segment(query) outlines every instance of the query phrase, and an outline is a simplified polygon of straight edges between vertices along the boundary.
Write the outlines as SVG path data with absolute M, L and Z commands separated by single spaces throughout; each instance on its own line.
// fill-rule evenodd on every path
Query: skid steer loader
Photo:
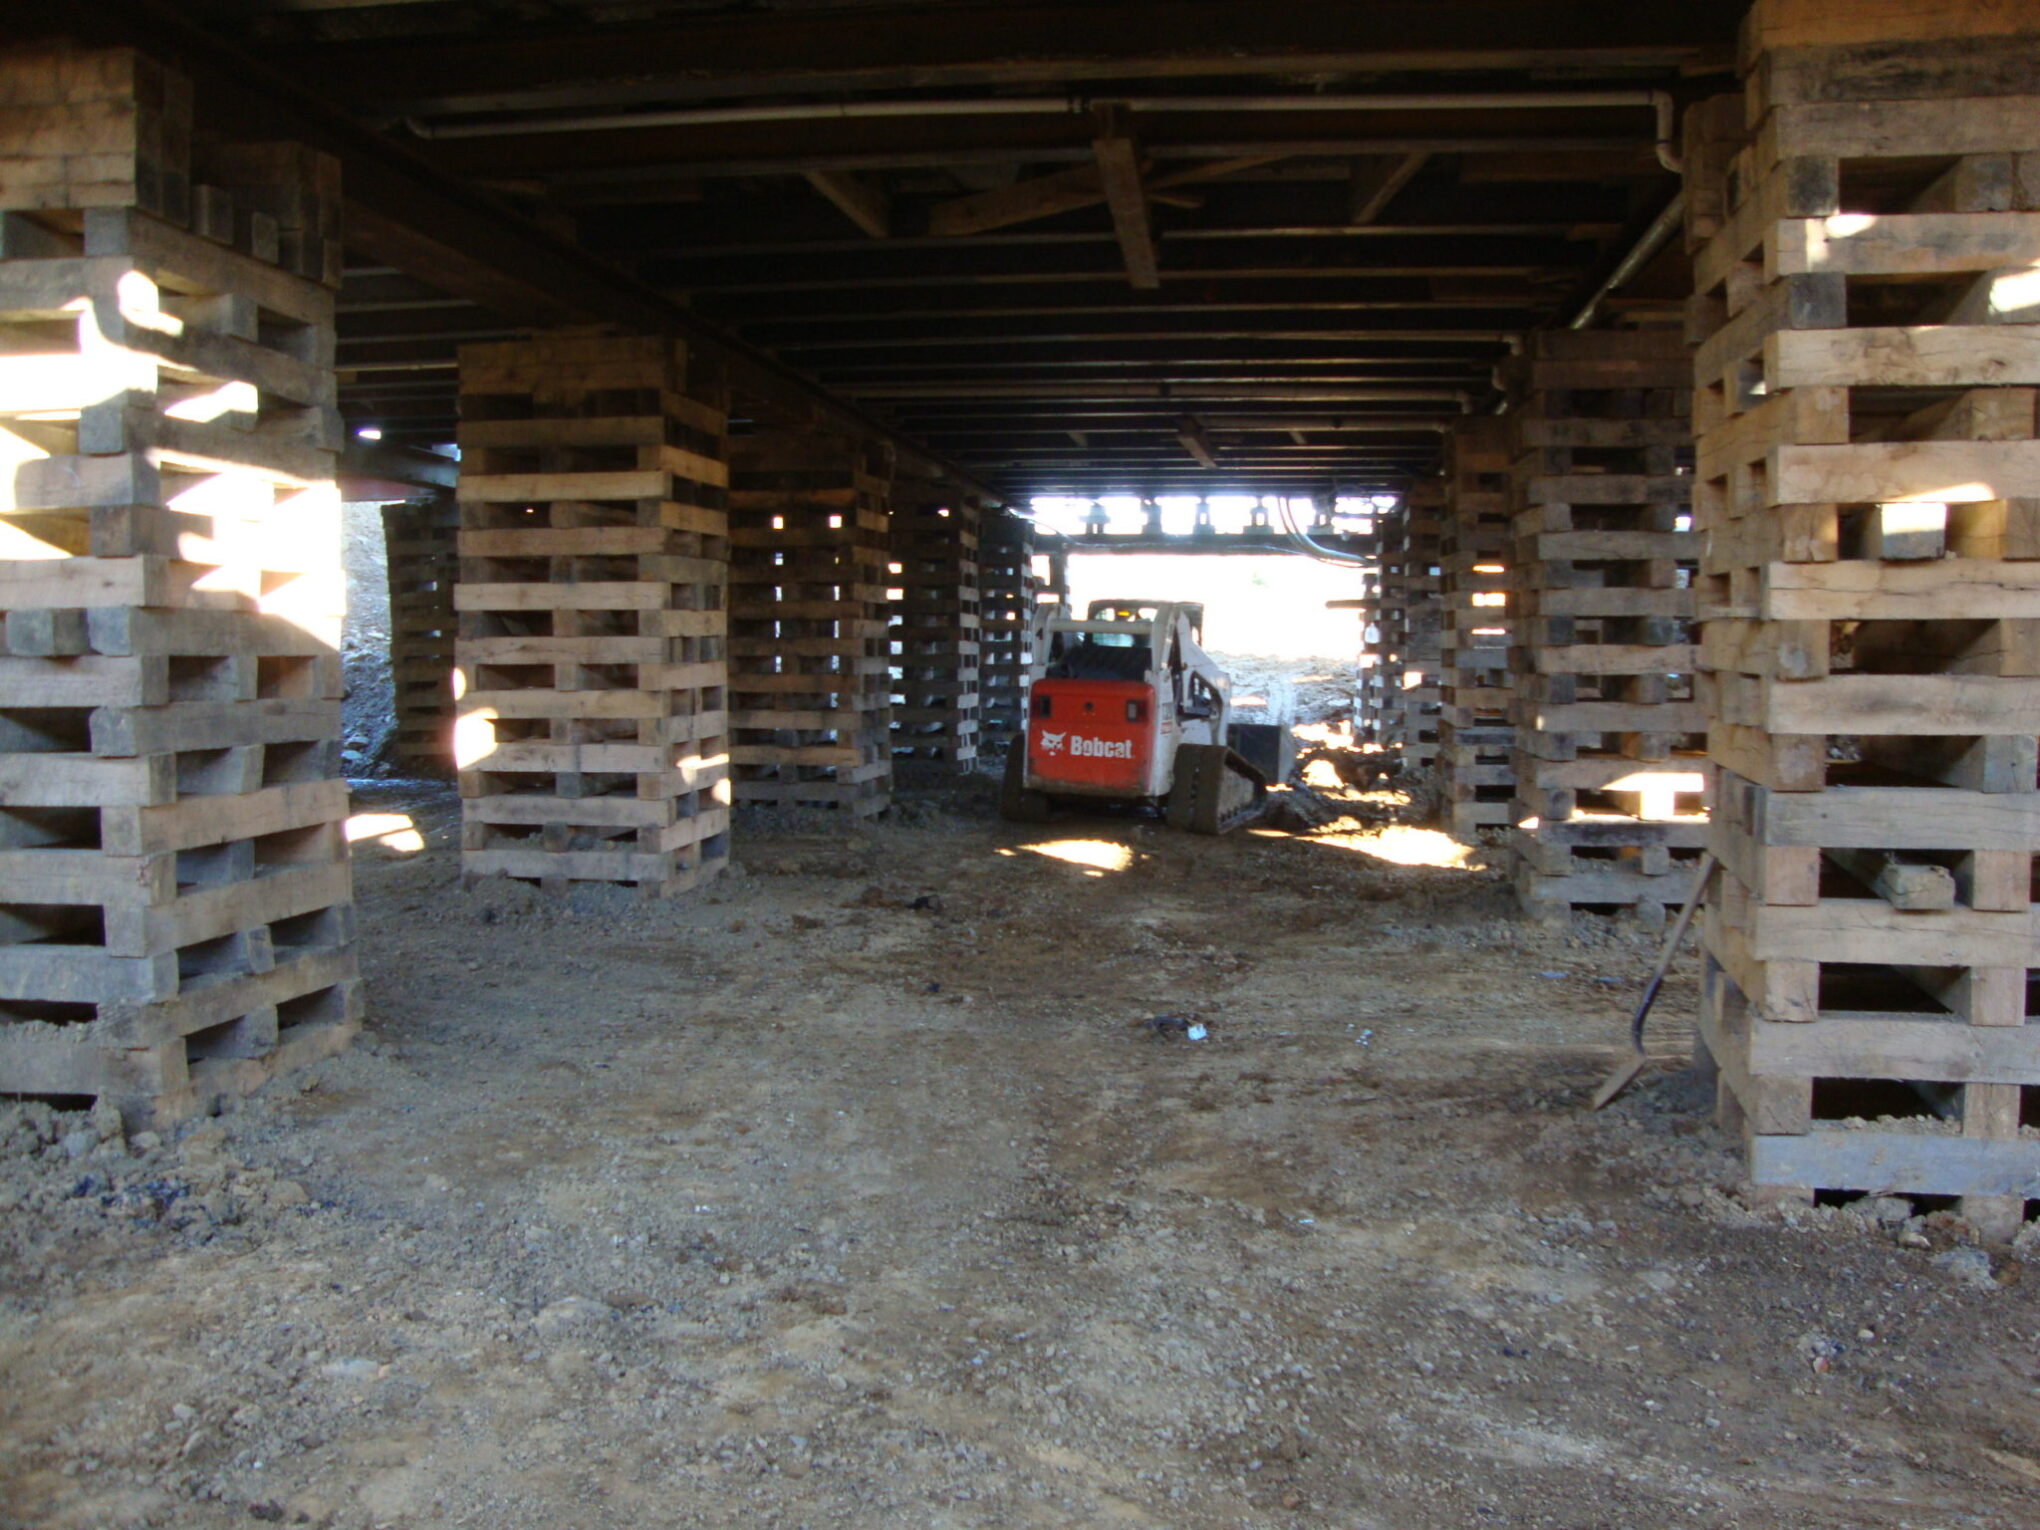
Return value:
M 1092 602 L 1082 618 L 1062 608 L 1049 609 L 1037 620 L 1026 726 L 1008 756 L 1001 798 L 1002 817 L 1021 822 L 1043 822 L 1060 800 L 1158 804 L 1173 827 L 1216 835 L 1251 819 L 1264 804 L 1267 774 L 1236 750 L 1228 678 L 1200 645 L 1204 608 L 1192 603 L 1109 599 Z

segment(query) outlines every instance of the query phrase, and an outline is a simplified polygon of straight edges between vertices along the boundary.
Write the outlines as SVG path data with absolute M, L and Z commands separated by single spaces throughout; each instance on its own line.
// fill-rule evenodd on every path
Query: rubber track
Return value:
M 1192 832 L 1215 836 L 1229 831 L 1256 817 L 1264 806 L 1266 786 L 1260 773 L 1229 748 L 1209 747 L 1200 751 L 1203 756 L 1195 773 L 1196 796 L 1189 823 Z M 1243 801 L 1236 788 L 1243 783 L 1248 789 Z M 1234 800 L 1229 811 L 1226 807 L 1228 797 Z

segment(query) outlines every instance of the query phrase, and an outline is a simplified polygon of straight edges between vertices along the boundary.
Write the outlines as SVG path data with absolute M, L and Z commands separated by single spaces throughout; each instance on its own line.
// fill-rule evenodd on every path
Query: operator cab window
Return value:
M 1051 678 L 1079 680 L 1118 680 L 1139 681 L 1145 678 L 1152 662 L 1151 648 L 1129 633 L 1082 634 L 1080 639 L 1066 647 L 1048 672 Z

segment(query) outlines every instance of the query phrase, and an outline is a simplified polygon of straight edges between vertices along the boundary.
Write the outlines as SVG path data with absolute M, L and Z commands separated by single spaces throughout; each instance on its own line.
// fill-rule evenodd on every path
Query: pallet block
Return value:
M 983 509 L 973 496 L 942 495 L 931 486 L 903 480 L 894 486 L 890 618 L 892 751 L 897 762 L 921 762 L 949 771 L 969 773 L 977 757 L 981 724 L 982 632 L 979 545 Z
M 405 769 L 445 774 L 454 768 L 453 739 L 457 617 L 453 594 L 458 575 L 458 503 L 451 495 L 383 506 L 391 619 L 390 665 L 394 690 L 396 723 L 390 750 Z
M 882 449 L 815 435 L 765 431 L 732 443 L 731 750 L 735 801 L 746 805 L 834 809 L 851 818 L 877 815 L 889 805 L 892 779 L 890 645 L 887 610 L 891 466 Z
M 1561 921 L 1575 909 L 1627 909 L 1652 929 L 1688 896 L 1692 864 L 1704 850 L 1705 718 L 1694 692 L 1693 589 L 1701 537 L 1690 529 L 1690 351 L 1676 329 L 1540 333 L 1501 372 L 1513 396 L 1513 562 L 1514 882 L 1526 912 Z
M 717 379 L 692 370 L 684 343 L 655 338 L 569 333 L 461 349 L 461 445 L 456 749 L 463 808 L 463 868 L 468 877 L 505 876 L 557 887 L 580 881 L 631 883 L 647 896 L 671 896 L 700 886 L 727 865 L 729 829 L 727 655 L 728 536 L 723 396 Z
M 1874 1192 L 1960 1197 L 1964 1213 L 1994 1235 L 2010 1232 L 2040 1190 L 2040 1056 L 2030 1048 L 2036 731 L 2040 731 L 2040 545 L 2032 531 L 2040 495 L 2035 311 L 2012 300 L 2040 219 L 2032 168 L 2040 101 L 2006 73 L 2004 40 L 1907 39 L 1926 12 L 1870 0 L 1846 43 L 1795 33 L 1794 6 L 1763 0 L 1752 11 L 1743 143 L 1720 155 L 1726 186 L 1708 197 L 1718 226 L 1696 255 L 1696 522 L 1708 535 L 1698 594 L 1709 750 L 1720 776 L 1710 842 L 1725 867 L 1703 930 L 1710 961 L 1699 1031 L 1720 1075 L 1722 1116 L 1743 1133 L 1754 1180 L 1781 1193 Z
M 345 785 L 338 773 L 341 578 L 331 289 L 148 212 L 179 207 L 174 181 L 190 154 L 170 119 L 189 108 L 182 83 L 132 53 L 0 53 L 0 92 L 22 101 L 55 76 L 79 91 L 65 113 L 39 98 L 0 137 L 1 187 L 37 186 L 0 213 L 0 838 L 0 1093 L 107 1099 L 134 1122 L 167 1121 L 346 1044 L 359 1023 Z M 120 165 L 84 171 L 76 135 L 115 134 Z

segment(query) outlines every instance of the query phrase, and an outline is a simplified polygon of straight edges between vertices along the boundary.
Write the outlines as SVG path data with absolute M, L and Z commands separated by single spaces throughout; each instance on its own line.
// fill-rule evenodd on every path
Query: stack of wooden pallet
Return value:
M 655 897 L 684 891 L 719 873 L 728 856 L 727 539 L 724 399 L 715 383 L 690 376 L 686 346 L 673 340 L 564 333 L 527 341 L 464 347 L 461 356 L 458 708 L 456 751 L 463 806 L 463 867 L 470 876 L 507 876 L 559 887 L 577 881 L 628 883 Z
M 1428 777 L 1437 764 L 1442 691 L 1440 686 L 1442 609 L 1440 563 L 1444 516 L 1444 486 L 1441 478 L 1415 481 L 1397 512 L 1382 524 L 1382 569 L 1380 581 L 1380 720 L 1375 740 L 1401 757 L 1404 775 L 1413 780 Z
M 1693 578 L 1701 538 L 1690 529 L 1690 351 L 1678 329 L 1538 333 L 1507 369 L 1517 450 L 1513 466 L 1514 544 L 1511 600 L 1515 801 L 1512 842 L 1517 890 L 1527 912 L 1562 920 L 1575 908 L 1630 909 L 1650 929 L 1684 900 L 1704 845 L 1705 719 L 1694 693 Z
M 1993 1232 L 2008 1232 L 2040 1189 L 2040 1029 L 2032 1021 L 2034 854 L 2040 847 L 2035 738 L 2040 729 L 2040 444 L 2035 431 L 2040 309 L 2031 287 L 2040 253 L 2040 95 L 2027 94 L 2040 23 L 2030 6 L 1923 6 L 1868 0 L 1843 8 L 1760 0 L 1746 23 L 1749 143 L 1734 159 L 1723 226 L 1697 257 L 1696 519 L 1708 534 L 1700 608 L 1718 794 L 1710 841 L 1726 868 L 1704 923 L 1703 1047 L 1720 1072 L 1722 1109 L 1745 1133 L 1752 1179 L 1779 1192 L 1866 1191 L 1960 1197 L 1964 1212 Z
M 1349 730 L 1356 744 L 1384 747 L 1382 738 L 1389 697 L 1389 686 L 1384 666 L 1382 582 L 1382 567 L 1378 565 L 1356 571 L 1359 593 L 1354 597 L 1327 602 L 1328 608 L 1348 610 L 1356 620 L 1356 654 L 1357 674 L 1352 700 Z
M 1499 828 L 1511 821 L 1513 786 L 1513 729 L 1510 718 L 1507 594 L 1511 551 L 1508 481 L 1510 457 L 1508 422 L 1491 416 L 1461 419 L 1445 439 L 1445 523 L 1442 536 L 1440 777 L 1449 832 L 1470 842 L 1481 830 Z
M 390 750 L 400 767 L 437 773 L 453 769 L 454 679 L 457 623 L 453 594 L 457 578 L 459 513 L 456 499 L 448 495 L 383 506 L 390 606 L 390 665 L 394 691 L 395 727 Z
M 770 431 L 733 442 L 731 715 L 736 802 L 741 804 L 834 809 L 856 817 L 876 815 L 889 805 L 892 779 L 887 581 L 890 556 L 889 502 L 891 465 L 877 448 L 820 435 Z
M 0 324 L 0 995 L 0 1093 L 98 1097 L 136 1120 L 171 1118 L 345 1045 L 358 1014 L 344 782 L 338 777 L 340 566 L 332 290 L 176 223 L 188 210 L 188 144 L 172 124 L 189 95 L 174 77 L 125 52 L 0 54 Z
M 925 761 L 952 771 L 969 772 L 977 756 L 981 705 L 981 659 L 979 541 L 982 507 L 974 496 L 938 493 L 933 486 L 903 481 L 896 485 L 892 519 L 893 593 L 891 604 L 892 746 L 896 761 Z
M 992 513 L 983 525 L 980 548 L 981 736 L 989 742 L 1011 740 L 1024 722 L 1028 667 L 1031 656 L 1031 622 L 1037 596 L 1031 524 L 1007 509 Z

